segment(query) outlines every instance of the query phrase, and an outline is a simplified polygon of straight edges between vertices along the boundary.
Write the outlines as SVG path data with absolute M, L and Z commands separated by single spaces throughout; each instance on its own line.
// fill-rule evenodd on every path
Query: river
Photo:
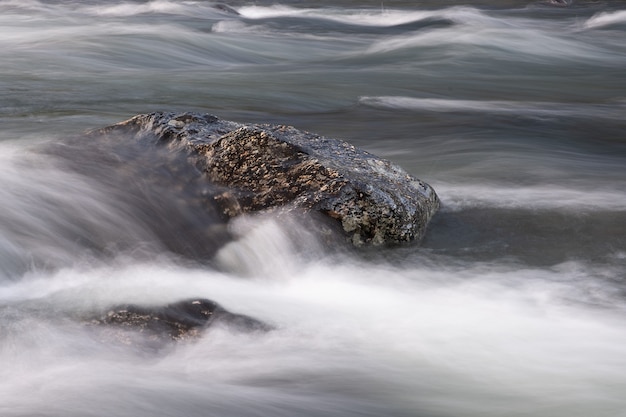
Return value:
M 154 0 L 150 1 L 0 0 L 0 415 L 4 417 L 386 416 L 393 417 L 626 417 L 626 1 L 464 1 L 348 0 L 250 1 Z M 150 111 L 196 111 L 240 122 L 285 124 L 349 142 L 397 164 L 434 187 L 443 204 L 422 242 L 388 248 L 327 247 L 316 233 L 297 221 L 255 215 L 232 222 L 227 240 L 198 209 L 185 204 L 178 189 L 161 183 L 157 160 L 114 155 L 91 143 L 66 145 L 67 138 Z M 245 333 L 221 325 L 208 329 L 202 337 L 156 353 L 129 346 L 103 343 L 79 320 L 124 303 L 164 304 L 192 297 L 209 298 L 233 312 L 250 315 L 274 326 L 268 333 Z M 111 174 L 112 159 L 125 179 Z

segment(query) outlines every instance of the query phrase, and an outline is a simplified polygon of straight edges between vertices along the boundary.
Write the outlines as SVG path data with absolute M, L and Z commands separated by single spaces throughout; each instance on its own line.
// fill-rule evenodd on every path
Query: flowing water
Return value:
M 405 1 L 248 1 L 156 0 L 148 1 L 0 0 L 0 413 L 1 417 L 85 416 L 200 416 L 615 417 L 626 416 L 626 1 Z M 443 203 L 421 244 L 356 251 L 340 246 L 327 247 L 307 222 L 263 216 L 237 220 L 225 230 L 185 196 L 183 181 L 160 168 L 164 156 L 153 150 L 67 140 L 71 136 L 155 110 L 207 112 L 234 121 L 280 123 L 345 140 L 396 163 L 435 188 Z M 184 342 L 156 355 L 134 347 L 110 345 L 96 338 L 80 321 L 122 303 L 162 304 L 199 296 L 272 324 L 274 331 L 249 334 L 217 325 L 196 341 Z

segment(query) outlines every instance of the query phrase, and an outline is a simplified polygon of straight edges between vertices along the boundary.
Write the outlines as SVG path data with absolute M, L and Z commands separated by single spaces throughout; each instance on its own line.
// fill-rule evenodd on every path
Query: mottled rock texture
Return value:
M 178 114 L 157 112 L 133 117 L 126 121 L 89 133 L 92 137 L 100 135 L 132 134 L 137 140 L 148 140 L 167 147 L 187 152 L 189 160 L 210 182 L 221 187 L 212 197 L 225 217 L 233 217 L 243 213 L 267 210 L 300 210 L 317 212 L 336 220 L 354 245 L 398 243 L 419 239 L 424 235 L 428 222 L 439 207 L 439 200 L 434 190 L 427 184 L 413 177 L 399 167 L 342 141 L 298 130 L 290 126 L 276 125 L 242 124 L 218 119 L 214 116 L 190 113 Z
M 231 313 L 213 301 L 205 299 L 189 299 L 163 306 L 152 306 L 130 305 L 118 306 L 111 309 L 101 317 L 93 319 L 90 324 L 100 327 L 103 338 L 128 345 L 143 345 L 147 342 L 151 343 L 153 348 L 160 348 L 170 341 L 189 340 L 200 336 L 201 332 L 210 326 L 218 323 L 242 331 L 267 331 L 272 328 L 263 322 L 245 315 Z

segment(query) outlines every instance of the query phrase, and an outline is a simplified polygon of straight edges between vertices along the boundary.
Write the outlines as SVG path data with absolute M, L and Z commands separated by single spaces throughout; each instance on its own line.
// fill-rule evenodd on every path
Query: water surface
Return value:
M 625 341 L 626 179 L 626 1 L 351 1 L 229 2 L 156 0 L 144 1 L 0 0 L 0 359 L 0 415 L 5 416 L 381 416 L 440 417 L 581 416 L 626 416 Z M 186 188 L 161 163 L 176 157 L 138 147 L 68 141 L 69 136 L 156 110 L 205 112 L 240 122 L 280 123 L 342 139 L 397 163 L 435 188 L 443 203 L 422 244 L 357 251 L 323 243 L 309 225 L 265 216 L 237 220 L 226 229 L 186 197 Z M 123 303 L 167 303 L 189 297 L 204 297 L 272 324 L 277 330 L 264 334 L 245 334 L 222 326 L 209 330 L 203 338 L 157 354 L 101 342 L 79 320 Z

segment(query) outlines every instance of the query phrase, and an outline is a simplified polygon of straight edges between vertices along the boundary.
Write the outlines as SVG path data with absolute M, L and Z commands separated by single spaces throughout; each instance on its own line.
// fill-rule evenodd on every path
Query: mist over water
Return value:
M 356 416 L 471 417 L 475 416 L 626 417 L 625 301 L 626 239 L 626 42 L 625 1 L 423 1 L 280 2 L 0 0 L 0 368 L 0 415 L 4 417 L 61 416 Z M 121 138 L 106 143 L 77 138 L 83 132 L 155 110 L 207 112 L 228 120 L 284 124 L 345 140 L 396 163 L 434 187 L 443 203 L 422 244 L 355 250 L 320 233 L 314 219 L 249 215 L 226 226 L 199 195 L 208 187 L 194 171 L 176 170 L 178 154 Z M 247 333 L 222 325 L 211 327 L 200 338 L 153 351 L 103 340 L 89 321 L 122 304 L 162 305 L 190 298 L 209 298 L 232 312 L 249 315 L 274 326 L 268 333 Z

